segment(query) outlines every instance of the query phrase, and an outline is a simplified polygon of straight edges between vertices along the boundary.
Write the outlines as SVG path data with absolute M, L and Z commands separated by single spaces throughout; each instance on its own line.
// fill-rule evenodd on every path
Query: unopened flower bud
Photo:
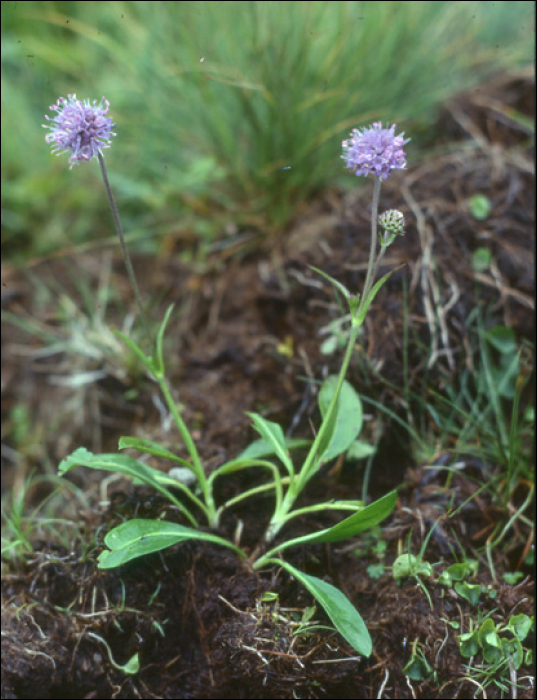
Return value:
M 398 210 L 388 210 L 379 216 L 378 222 L 385 230 L 387 234 L 404 235 L 404 215 Z

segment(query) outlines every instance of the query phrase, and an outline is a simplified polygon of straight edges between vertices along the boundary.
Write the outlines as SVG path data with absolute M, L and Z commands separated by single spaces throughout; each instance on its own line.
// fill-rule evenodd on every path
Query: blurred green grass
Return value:
M 25 258 L 114 235 L 96 162 L 69 172 L 66 156 L 52 158 L 44 140 L 44 115 L 61 94 L 75 93 L 81 98 L 109 98 L 118 136 L 106 156 L 127 232 L 147 250 L 157 251 L 162 235 L 186 228 L 208 238 L 219 234 L 225 223 L 256 226 L 269 233 L 285 226 L 302 203 L 330 184 L 357 186 L 340 161 L 341 143 L 353 127 L 376 121 L 395 123 L 413 139 L 411 161 L 430 137 L 437 107 L 449 96 L 499 70 L 533 61 L 533 2 L 497 2 L 110 2 L 2 2 L 2 248 L 10 258 Z

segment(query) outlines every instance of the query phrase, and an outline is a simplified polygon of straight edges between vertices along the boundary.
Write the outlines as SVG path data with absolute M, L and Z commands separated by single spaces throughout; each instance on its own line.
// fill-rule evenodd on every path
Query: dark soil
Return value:
M 170 504 L 127 481 L 80 469 L 71 478 L 78 490 L 56 492 L 49 478 L 34 482 L 26 495 L 28 509 L 49 497 L 63 523 L 35 528 L 32 551 L 5 561 L 2 579 L 2 698 L 481 698 L 486 676 L 469 673 L 484 660 L 461 658 L 458 635 L 487 614 L 504 625 L 513 614 L 533 612 L 534 580 L 528 557 L 533 542 L 532 513 L 514 521 L 505 540 L 486 557 L 486 544 L 503 514 L 492 492 L 478 487 L 502 475 L 500 463 L 456 450 L 455 432 L 446 440 L 422 405 L 457 384 L 479 364 L 474 320 L 478 308 L 485 327 L 508 325 L 522 346 L 524 371 L 533 374 L 534 312 L 534 184 L 530 132 L 518 115 L 534 118 L 534 79 L 528 74 L 504 76 L 451 102 L 440 116 L 437 152 L 384 183 L 380 209 L 401 208 L 407 222 L 406 235 L 390 248 L 384 271 L 399 266 L 372 305 L 348 378 L 364 398 L 380 403 L 389 413 L 368 402 L 363 439 L 378 445 L 371 472 L 370 498 L 398 488 L 398 506 L 383 526 L 350 543 L 291 550 L 289 562 L 338 586 L 359 609 L 373 637 L 373 656 L 364 660 L 335 632 L 322 628 L 296 635 L 297 621 L 313 600 L 284 570 L 251 571 L 231 553 L 206 544 L 187 543 L 135 561 L 117 570 L 99 571 L 95 562 L 105 531 L 128 517 L 159 517 Z M 362 287 L 367 260 L 372 181 L 350 194 L 327 192 L 304 210 L 288 230 L 270 239 L 252 228 L 216 243 L 204 266 L 180 261 L 192 252 L 192 239 L 179 233 L 166 241 L 166 257 L 134 260 L 145 298 L 152 298 L 151 318 L 160 319 L 171 301 L 177 305 L 166 336 L 169 375 L 208 470 L 238 454 L 255 436 L 244 412 L 255 410 L 288 429 L 288 435 L 307 438 L 318 421 L 315 387 L 324 376 L 338 371 L 342 350 L 323 355 L 321 329 L 342 315 L 331 288 L 307 267 L 313 264 L 357 291 Z M 29 333 L 7 320 L 2 327 L 2 490 L 17 493 L 31 472 L 50 477 L 63 457 L 81 444 L 96 452 L 114 451 L 121 434 L 150 438 L 181 452 L 153 384 L 114 349 L 91 355 L 51 351 L 51 338 L 72 343 L 77 333 L 92 349 L 106 341 L 106 331 L 85 321 L 81 278 L 94 298 L 109 267 L 114 292 L 106 310 L 106 327 L 121 327 L 134 308 L 119 255 L 103 250 L 38 260 L 25 271 L 2 266 L 2 305 L 20 320 L 37 323 L 43 334 Z M 362 497 L 364 461 L 333 464 L 312 482 L 304 500 Z M 220 533 L 231 538 L 241 530 L 241 546 L 253 550 L 268 519 L 270 503 L 261 499 L 228 512 Z M 480 561 L 475 580 L 484 590 L 477 607 L 438 581 L 438 574 L 464 555 Z M 486 697 L 533 697 L 531 667 L 498 670 L 486 690 Z M 435 576 L 396 583 L 389 567 L 400 553 L 425 546 L 424 560 L 434 564 Z M 291 524 L 285 534 L 295 536 L 336 523 L 337 516 L 324 514 Z M 467 201 L 478 193 L 492 201 L 491 213 L 483 222 L 473 218 Z M 528 497 L 530 484 L 522 477 L 510 499 L 510 518 Z M 251 476 L 236 476 L 222 487 L 226 498 L 252 485 Z M 491 267 L 479 272 L 472 265 L 472 253 L 482 246 L 492 253 Z M 400 421 L 410 420 L 432 452 L 421 454 Z M 139 653 L 140 672 L 129 676 L 112 664 L 105 643 L 117 665 Z M 414 676 L 407 666 L 412 657 L 425 658 L 430 670 Z M 519 583 L 504 583 L 504 572 L 522 572 Z M 371 578 L 371 564 L 386 565 L 379 578 Z M 526 389 L 520 410 L 534 401 Z M 458 463 L 448 478 L 442 467 Z M 276 601 L 263 600 L 266 591 L 277 594 Z M 327 626 L 322 608 L 314 618 Z

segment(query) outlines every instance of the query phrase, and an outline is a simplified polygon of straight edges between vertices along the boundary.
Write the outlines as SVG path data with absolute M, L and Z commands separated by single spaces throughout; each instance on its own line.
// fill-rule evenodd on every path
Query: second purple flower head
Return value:
M 379 121 L 367 128 L 353 130 L 350 139 L 343 141 L 343 153 L 342 157 L 345 161 L 348 168 L 358 176 L 366 176 L 370 174 L 379 177 L 384 181 L 394 169 L 406 169 L 406 155 L 402 147 L 411 139 L 404 139 L 404 134 L 395 135 L 395 125 L 384 129 Z

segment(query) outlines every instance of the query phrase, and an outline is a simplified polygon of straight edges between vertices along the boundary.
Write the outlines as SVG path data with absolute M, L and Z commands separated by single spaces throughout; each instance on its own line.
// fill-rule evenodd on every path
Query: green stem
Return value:
M 295 501 L 310 479 L 317 471 L 320 465 L 319 449 L 337 406 L 338 400 L 342 385 L 346 375 L 360 326 L 353 320 L 345 354 L 334 393 L 319 430 L 300 471 L 290 483 L 280 507 L 276 509 L 267 529 L 265 536 L 267 542 L 272 541 L 281 528 L 287 518 L 287 514 L 292 507 Z
M 334 393 L 319 430 L 300 472 L 291 481 L 280 507 L 276 509 L 265 534 L 265 540 L 268 542 L 272 541 L 284 523 L 289 518 L 288 514 L 297 498 L 309 480 L 317 471 L 320 465 L 319 449 L 337 406 L 339 396 L 348 368 L 359 330 L 362 324 L 359 320 L 364 305 L 368 303 L 368 295 L 373 285 L 379 262 L 383 254 L 383 252 L 376 261 L 378 210 L 381 186 L 381 179 L 376 176 L 373 190 L 371 228 L 371 238 L 368 265 L 365 283 L 357 309 L 351 309 L 351 328 L 345 354 Z
M 220 506 L 218 510 L 219 515 L 225 509 L 246 498 L 256 493 L 261 493 L 266 490 L 275 489 L 276 510 L 279 510 L 283 495 L 282 483 L 288 483 L 288 477 L 282 480 L 277 466 L 265 460 L 253 459 L 251 460 L 237 460 L 221 467 L 212 472 L 208 479 L 208 483 L 212 492 L 213 484 L 215 479 L 226 474 L 226 467 L 230 470 L 229 464 L 239 466 L 240 470 L 248 468 L 257 467 L 268 469 L 271 473 L 274 481 L 275 482 L 254 487 L 248 491 L 243 492 L 229 500 Z M 231 474 L 231 470 L 227 472 Z
M 366 303 L 367 297 L 372 286 L 377 269 L 375 262 L 377 239 L 378 206 L 380 197 L 381 181 L 381 177 L 375 177 L 372 204 L 371 232 L 370 251 L 366 278 L 359 305 L 357 315 L 360 311 L 364 303 Z
M 171 394 L 167 379 L 164 375 L 162 357 L 159 357 L 159 364 L 161 370 L 151 371 L 159 386 L 192 461 L 192 467 L 202 491 L 206 507 L 201 508 L 206 514 L 210 526 L 215 528 L 218 518 L 211 486 L 207 480 L 197 448 Z M 99 151 L 98 158 L 115 226 L 119 239 L 128 276 L 140 313 L 140 317 L 151 352 L 151 356 L 155 357 L 153 350 L 155 345 L 143 304 L 126 241 L 117 206 L 109 181 L 103 153 Z M 156 363 L 150 360 L 151 366 L 155 369 Z
M 380 264 L 386 252 L 387 248 L 388 247 L 383 247 L 379 252 L 374 264 L 374 269 L 372 279 L 373 284 L 376 278 L 380 265 Z
M 224 510 L 229 508 L 244 500 L 248 499 L 255 495 L 262 494 L 274 490 L 275 487 L 273 483 L 268 483 L 255 487 L 243 492 L 222 504 L 219 508 L 219 514 L 221 514 Z
M 352 511 L 356 511 L 359 506 L 358 506 L 356 502 L 323 502 L 325 503 L 314 504 L 314 505 L 296 509 L 282 517 L 282 521 L 286 522 L 294 518 L 314 512 L 331 510 Z
M 362 485 L 362 489 L 361 500 L 365 505 L 368 501 L 368 497 L 369 485 L 373 463 L 375 455 L 374 453 L 369 456 L 364 469 L 364 473 Z M 374 444 L 378 445 L 380 438 L 382 430 L 382 420 L 380 417 L 377 422 L 375 433 L 375 442 Z
M 208 523 L 210 527 L 216 527 L 218 518 L 211 486 L 207 478 L 198 452 L 196 446 L 171 394 L 167 379 L 163 374 L 157 374 L 153 373 L 162 393 L 187 450 L 192 462 L 191 468 L 195 475 L 202 491 L 207 510 Z
M 143 306 L 140 292 L 136 280 L 132 263 L 126 242 L 118 210 L 112 190 L 109 181 L 103 154 L 99 151 L 98 156 L 104 183 L 110 206 L 117 234 L 119 238 L 123 256 L 131 286 L 133 290 L 140 314 L 140 318 L 143 326 L 145 334 L 152 352 L 154 346 L 153 339 L 147 317 Z
M 294 483 L 291 483 L 289 490 L 296 490 L 296 497 L 316 471 L 316 462 L 319 457 L 318 453 L 319 447 L 323 440 L 337 405 L 342 385 L 345 378 L 353 351 L 360 326 L 353 322 L 351 328 L 344 357 L 333 396 L 316 437 L 311 447 L 305 462 Z

